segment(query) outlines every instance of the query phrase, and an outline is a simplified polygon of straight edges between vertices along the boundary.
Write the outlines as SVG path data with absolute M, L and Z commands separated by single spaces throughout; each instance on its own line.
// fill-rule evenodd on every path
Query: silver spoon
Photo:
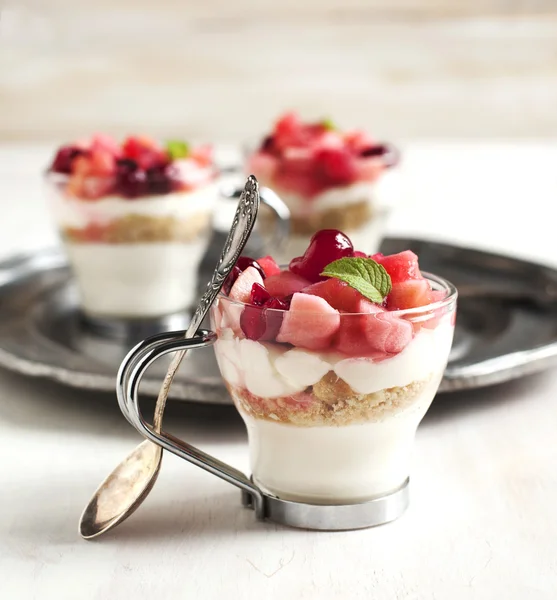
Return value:
M 79 532 L 84 539 L 94 538 L 111 529 L 123 521 L 137 509 L 152 489 L 159 474 L 162 457 L 162 448 L 146 439 L 102 482 L 82 514 L 79 525 Z M 206 291 L 202 297 L 184 337 L 192 338 L 196 333 L 221 288 L 240 255 L 252 231 L 259 207 L 260 198 L 257 180 L 254 176 L 250 176 L 241 195 L 234 219 L 220 258 Z M 167 397 L 175 374 L 187 350 L 181 350 L 175 354 L 164 379 L 156 402 L 153 425 L 156 432 L 160 433 Z

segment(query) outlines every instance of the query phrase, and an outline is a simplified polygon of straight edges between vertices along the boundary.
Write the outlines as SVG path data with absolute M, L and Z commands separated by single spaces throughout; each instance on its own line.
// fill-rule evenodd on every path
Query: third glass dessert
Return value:
M 182 141 L 170 141 L 164 146 L 144 136 L 130 137 L 121 144 L 106 135 L 98 134 L 91 139 L 64 146 L 57 153 L 47 173 L 53 211 L 76 277 L 84 311 L 94 317 L 149 318 L 171 314 L 188 308 L 195 295 L 198 267 L 209 240 L 213 204 L 217 195 L 211 147 L 190 148 Z
M 383 234 L 386 209 L 376 192 L 376 185 L 386 170 L 397 163 L 397 154 L 392 146 L 376 141 L 362 130 L 342 131 L 328 121 L 305 123 L 294 113 L 288 113 L 278 120 L 273 130 L 248 158 L 246 170 L 255 175 L 261 184 L 274 190 L 289 207 L 291 214 L 291 236 L 281 255 L 287 261 L 304 251 L 312 235 L 320 229 L 334 227 L 347 233 L 358 248 L 369 253 L 377 250 Z
M 306 252 L 282 270 L 270 256 L 256 261 L 242 257 L 212 311 L 213 326 L 219 338 L 214 348 L 222 375 L 248 430 L 253 479 L 265 491 L 283 499 L 318 504 L 346 504 L 380 497 L 400 488 L 409 476 L 411 453 L 416 429 L 433 399 L 445 368 L 453 337 L 456 297 L 454 286 L 438 277 L 420 272 L 417 256 L 410 251 L 388 256 L 355 251 L 349 238 L 338 230 L 323 230 L 314 235 Z

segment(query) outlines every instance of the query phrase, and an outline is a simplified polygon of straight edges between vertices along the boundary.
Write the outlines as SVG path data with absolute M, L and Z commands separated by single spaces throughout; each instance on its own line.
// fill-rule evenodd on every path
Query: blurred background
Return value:
M 37 246 L 55 242 L 54 228 L 49 228 L 40 175 L 58 145 L 100 130 L 120 137 L 132 133 L 220 144 L 223 149 L 264 134 L 283 111 L 295 108 L 305 119 L 331 118 L 340 128 L 359 127 L 402 148 L 402 165 L 382 181 L 382 197 L 397 208 L 390 223 L 390 233 L 446 240 L 548 261 L 547 240 L 553 236 L 553 219 L 538 219 L 539 210 L 522 208 L 552 206 L 557 195 L 557 0 L 234 0 L 98 0 L 89 3 L 66 0 L 2 0 L 0 9 L 0 179 L 32 208 L 6 228 L 2 248 Z M 493 228 L 493 218 L 482 219 L 487 202 L 504 227 Z M 535 230 L 528 238 L 504 232 Z
M 62 141 L 99 129 L 118 135 L 139 130 L 161 137 L 181 134 L 191 138 L 234 141 L 267 129 L 272 118 L 288 107 L 298 108 L 307 117 L 330 115 L 343 126 L 364 126 L 382 137 L 399 140 L 433 138 L 547 138 L 557 135 L 557 1 L 553 0 L 233 0 L 98 0 L 89 3 L 72 0 L 3 0 L 0 22 L 0 141 Z

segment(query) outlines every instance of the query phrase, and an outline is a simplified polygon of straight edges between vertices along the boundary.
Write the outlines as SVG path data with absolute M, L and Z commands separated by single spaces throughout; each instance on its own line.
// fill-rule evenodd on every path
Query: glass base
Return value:
M 263 502 L 261 508 L 255 511 L 257 518 L 293 527 L 311 530 L 342 531 L 359 529 L 371 527 L 391 522 L 401 516 L 409 505 L 409 479 L 407 479 L 400 488 L 384 496 L 360 503 L 343 505 L 317 505 L 283 500 L 266 494 L 262 492 Z M 242 502 L 244 506 L 255 509 L 252 497 L 248 492 L 242 491 Z

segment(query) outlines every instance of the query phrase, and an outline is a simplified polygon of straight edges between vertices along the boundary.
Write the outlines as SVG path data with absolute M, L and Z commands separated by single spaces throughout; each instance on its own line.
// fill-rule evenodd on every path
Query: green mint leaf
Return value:
M 335 261 L 326 266 L 320 276 L 334 277 L 343 281 L 359 292 L 374 303 L 381 303 L 391 290 L 392 286 L 391 278 L 383 266 L 379 264 L 371 258 L 357 257 L 346 257 Z
M 175 160 L 187 157 L 189 153 L 189 147 L 187 143 L 183 141 L 177 140 L 171 140 L 166 143 L 166 149 L 169 156 L 171 160 Z
M 334 130 L 337 128 L 336 127 L 333 121 L 329 118 L 326 118 L 321 121 L 321 125 L 327 130 Z

